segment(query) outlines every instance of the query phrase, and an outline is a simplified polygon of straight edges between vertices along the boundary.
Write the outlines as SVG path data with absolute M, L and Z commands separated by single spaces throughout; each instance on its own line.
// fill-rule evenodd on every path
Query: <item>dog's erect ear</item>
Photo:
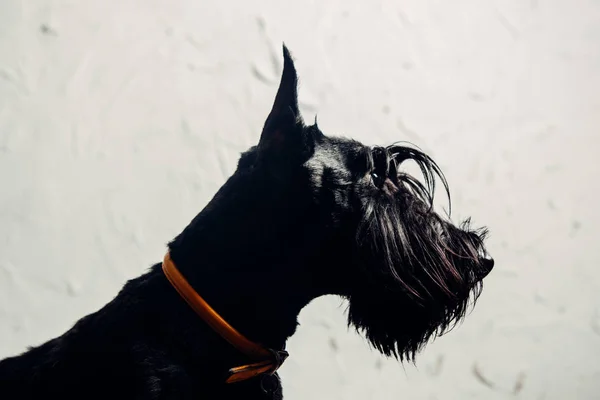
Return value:
M 295 117 L 299 117 L 297 94 L 297 85 L 298 81 L 297 74 L 292 57 L 288 49 L 284 43 L 283 48 L 283 70 L 281 79 L 277 94 L 269 118 L 275 117 L 283 112 L 289 112 L 293 113 Z
M 259 144 L 260 150 L 279 150 L 290 145 L 302 143 L 302 133 L 303 122 L 299 112 L 297 94 L 297 84 L 298 80 L 295 67 L 289 51 L 284 43 L 283 48 L 284 65 L 281 80 L 272 109 L 264 125 Z

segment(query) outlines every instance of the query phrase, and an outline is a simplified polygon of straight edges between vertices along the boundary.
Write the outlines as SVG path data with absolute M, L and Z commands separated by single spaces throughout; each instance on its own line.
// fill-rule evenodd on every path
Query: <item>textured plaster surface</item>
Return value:
M 459 328 L 428 346 L 414 367 L 381 358 L 355 333 L 346 329 L 343 302 L 334 297 L 315 300 L 300 316 L 301 327 L 288 345 L 292 355 L 282 370 L 286 399 L 482 399 L 583 400 L 600 398 L 600 293 L 599 211 L 600 43 L 600 2 L 589 0 L 493 0 L 305 1 L 89 0 L 1 0 L 0 15 L 0 357 L 16 354 L 66 331 L 76 320 L 109 301 L 127 279 L 137 276 L 162 257 L 166 242 L 179 232 L 204 205 L 234 169 L 239 153 L 255 143 L 273 98 L 281 68 L 280 45 L 284 40 L 294 53 L 301 79 L 300 100 L 307 121 L 319 114 L 319 124 L 326 133 L 348 135 L 370 144 L 406 140 L 416 143 L 439 161 L 452 187 L 454 219 L 472 216 L 475 224 L 487 224 L 491 228 L 490 251 L 498 261 L 476 309 Z

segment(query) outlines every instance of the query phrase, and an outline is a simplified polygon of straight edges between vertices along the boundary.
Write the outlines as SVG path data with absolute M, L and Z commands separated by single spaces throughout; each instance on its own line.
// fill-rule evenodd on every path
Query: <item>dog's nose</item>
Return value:
M 480 278 L 481 279 L 485 278 L 491 271 L 493 268 L 495 263 L 493 257 L 492 259 L 489 255 L 485 255 L 487 256 L 481 258 L 480 262 L 482 267 L 482 274 Z
M 492 258 L 488 256 L 483 259 L 483 264 L 485 268 L 490 270 L 493 269 L 495 263 L 493 258 Z

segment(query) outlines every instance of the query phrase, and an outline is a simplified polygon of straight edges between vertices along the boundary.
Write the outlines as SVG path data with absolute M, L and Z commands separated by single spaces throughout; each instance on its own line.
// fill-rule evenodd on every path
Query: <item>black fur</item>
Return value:
M 241 156 L 236 171 L 199 215 L 169 244 L 172 259 L 193 286 L 226 320 L 252 340 L 279 350 L 296 330 L 298 312 L 316 297 L 333 293 L 349 300 L 348 320 L 384 355 L 411 360 L 427 341 L 452 327 L 465 316 L 470 301 L 474 303 L 481 291 L 481 281 L 494 266 L 484 249 L 485 230 L 472 230 L 467 222 L 457 227 L 432 209 L 435 184 L 439 180 L 449 194 L 448 186 L 437 164 L 424 153 L 410 146 L 368 147 L 352 140 L 325 136 L 315 124 L 308 126 L 302 121 L 297 104 L 297 76 L 290 54 L 284 46 L 284 72 L 273 108 L 265 123 L 259 143 Z M 0 396 L 4 399 L 58 398 L 63 399 L 281 399 L 281 386 L 276 374 L 232 385 L 223 383 L 227 369 L 249 361 L 210 329 L 173 290 L 156 263 L 146 274 L 127 283 L 114 300 L 97 312 L 82 319 L 67 333 L 23 354 L 0 362 Z M 420 180 L 401 170 L 407 161 L 415 161 L 422 173 Z

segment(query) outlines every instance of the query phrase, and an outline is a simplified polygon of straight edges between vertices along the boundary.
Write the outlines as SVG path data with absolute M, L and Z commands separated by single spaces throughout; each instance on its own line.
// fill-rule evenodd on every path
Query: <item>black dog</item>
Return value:
M 369 147 L 352 140 L 325 136 L 316 125 L 305 126 L 298 109 L 296 72 L 288 50 L 284 46 L 284 70 L 272 111 L 266 120 L 259 143 L 241 156 L 237 170 L 199 215 L 169 245 L 172 272 L 179 270 L 198 294 L 227 322 L 220 321 L 216 315 L 199 317 L 174 288 L 177 279 L 168 280 L 159 263 L 147 273 L 127 283 L 117 297 L 99 311 L 83 318 L 63 335 L 21 355 L 0 362 L 0 398 L 5 399 L 281 399 L 281 387 L 275 369 L 283 361 L 285 341 L 295 332 L 299 311 L 313 299 L 328 294 L 340 295 L 349 301 L 348 319 L 383 355 L 411 361 L 424 344 L 460 321 L 481 292 L 482 280 L 494 266 L 484 249 L 485 230 L 471 230 L 467 222 L 458 227 L 432 210 L 434 183 L 441 182 L 448 193 L 448 186 L 437 164 L 423 152 L 407 146 Z M 227 337 L 226 322 L 254 342 L 262 353 L 273 354 L 256 377 L 229 384 L 237 366 L 262 361 L 243 349 L 243 339 Z M 419 180 L 400 169 L 402 163 L 410 160 L 416 162 L 424 176 Z

